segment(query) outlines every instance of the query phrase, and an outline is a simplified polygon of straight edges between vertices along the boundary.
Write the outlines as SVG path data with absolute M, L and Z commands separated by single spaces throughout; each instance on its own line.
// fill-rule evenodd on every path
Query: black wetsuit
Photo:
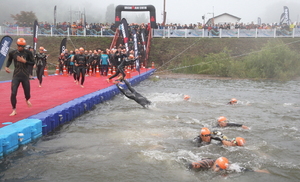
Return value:
M 30 100 L 30 89 L 29 74 L 27 66 L 30 65 L 34 65 L 34 60 L 32 52 L 28 50 L 24 49 L 23 51 L 14 50 L 9 53 L 9 56 L 6 65 L 7 68 L 11 65 L 12 61 L 14 61 L 14 65 L 15 67 L 11 84 L 11 99 L 12 109 L 16 109 L 17 98 L 16 100 L 16 98 L 19 85 L 22 83 L 26 100 Z M 23 57 L 26 61 L 26 63 L 24 63 L 17 61 L 17 56 Z
M 204 159 L 201 159 L 201 161 L 195 162 L 188 164 L 188 168 L 190 169 L 199 170 L 206 170 L 212 168 L 216 160 L 208 158 Z M 249 169 L 242 167 L 239 166 L 238 168 L 233 170 L 229 169 L 226 169 L 226 171 L 231 172 L 254 172 L 254 170 L 250 169 Z M 196 166 L 199 168 L 194 168 L 194 166 Z M 221 172 L 222 171 L 224 170 L 220 168 Z
M 126 97 L 135 101 L 139 104 L 143 106 L 145 108 L 147 107 L 152 103 L 144 97 L 133 89 L 128 81 L 124 79 L 125 80 L 123 80 L 126 85 L 130 91 L 131 92 L 126 92 L 118 83 L 117 86 L 119 89 Z
M 127 58 L 123 59 L 121 63 L 118 65 L 116 73 L 109 78 L 110 79 L 114 78 L 115 77 L 120 73 L 122 74 L 123 79 L 125 79 L 126 75 L 126 73 L 124 71 L 125 66 L 128 66 L 132 64 L 136 61 L 136 59 L 132 60 L 131 60 Z
M 208 158 L 204 159 L 200 160 L 202 161 L 194 162 L 194 165 L 197 165 L 198 167 L 199 168 L 194 168 L 193 164 L 190 164 L 188 166 L 189 169 L 204 170 L 206 170 L 212 168 L 215 162 L 215 160 L 213 159 Z
M 195 143 L 196 147 L 199 147 L 210 144 L 211 142 L 212 141 L 208 142 L 204 142 L 201 138 L 200 135 L 198 136 L 193 139 L 193 143 Z M 221 137 L 217 137 L 211 136 L 211 140 L 212 140 L 222 141 L 223 140 L 219 138 Z
M 46 53 L 37 53 L 35 57 L 36 61 L 36 72 L 38 80 L 39 80 L 39 84 L 41 85 L 42 83 L 43 73 L 45 66 L 47 58 L 48 57 L 44 54 Z
M 92 67 L 92 70 L 95 74 L 96 70 L 97 65 L 99 69 L 100 67 L 100 58 L 98 54 L 93 54 L 95 55 L 91 55 L 89 59 L 89 63 Z
M 87 56 L 83 54 L 76 54 L 74 57 L 74 62 L 79 65 L 76 66 L 77 81 L 79 82 L 80 76 L 80 72 L 82 76 L 81 82 L 81 85 L 83 85 L 85 79 L 86 67 L 88 63 Z
M 231 123 L 227 123 L 227 125 L 223 127 L 242 127 L 243 125 L 244 124 Z M 219 124 L 215 127 L 221 127 Z

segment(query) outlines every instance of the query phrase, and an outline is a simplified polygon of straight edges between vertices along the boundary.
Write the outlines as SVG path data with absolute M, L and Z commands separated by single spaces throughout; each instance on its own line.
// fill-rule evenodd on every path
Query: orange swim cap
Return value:
M 215 162 L 221 169 L 227 169 L 229 164 L 229 163 L 228 159 L 224 157 L 222 157 L 218 158 Z
M 218 122 L 226 121 L 228 119 L 226 117 L 222 116 L 221 115 L 218 119 Z
M 244 138 L 240 137 L 236 137 L 235 139 L 236 143 L 238 146 L 242 146 L 246 143 Z
M 189 100 L 190 98 L 190 96 L 188 95 L 184 95 L 184 100 Z
M 233 98 L 230 100 L 230 103 L 237 103 L 237 99 Z
M 129 59 L 134 59 L 134 55 L 132 54 L 130 54 L 129 57 Z
M 210 130 L 207 128 L 205 127 L 201 129 L 200 134 L 202 135 L 206 135 L 211 134 Z
M 24 46 L 26 46 L 26 42 L 24 38 L 20 38 L 16 40 L 18 41 L 16 42 L 18 46 L 26 47 Z

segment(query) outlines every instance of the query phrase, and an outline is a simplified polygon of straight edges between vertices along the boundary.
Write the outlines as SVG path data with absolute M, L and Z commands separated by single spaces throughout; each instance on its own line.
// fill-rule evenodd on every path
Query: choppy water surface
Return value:
M 152 107 L 146 110 L 133 101 L 119 95 L 107 102 L 97 105 L 95 109 L 65 125 L 58 131 L 50 136 L 44 137 L 36 142 L 20 149 L 0 162 L 0 179 L 4 181 L 126 181 L 250 181 L 299 181 L 300 162 L 299 151 L 300 146 L 299 121 L 299 91 L 300 81 L 292 81 L 283 83 L 267 81 L 231 80 L 217 80 L 183 79 L 149 79 L 133 87 L 154 103 Z M 190 141 L 197 135 L 202 127 L 214 128 L 217 118 L 223 115 L 233 122 L 242 123 L 252 129 L 231 128 L 219 129 L 230 138 L 239 136 L 245 138 L 247 143 L 245 147 L 225 147 L 215 144 L 198 148 Z M 195 172 L 187 170 L 185 163 L 209 157 L 216 158 L 221 156 L 227 157 L 234 164 L 253 169 L 267 169 L 270 174 L 252 172 L 223 174 L 206 171 Z M 234 106 L 225 105 L 233 97 L 239 100 L 238 104 Z M 183 94 L 191 95 L 191 100 L 183 101 Z

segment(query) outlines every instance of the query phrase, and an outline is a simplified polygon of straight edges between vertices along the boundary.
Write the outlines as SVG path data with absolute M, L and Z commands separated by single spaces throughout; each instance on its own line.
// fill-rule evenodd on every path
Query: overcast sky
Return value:
M 212 13 L 217 16 L 223 13 L 227 13 L 241 18 L 240 22 L 246 23 L 257 22 L 257 18 L 260 17 L 263 23 L 268 23 L 279 22 L 280 16 L 283 12 L 283 6 L 288 6 L 290 13 L 290 18 L 293 22 L 300 21 L 300 0 L 166 0 L 167 23 L 178 23 L 185 24 L 203 22 L 202 17 L 204 14 L 206 18 L 212 18 Z M 64 21 L 69 21 L 70 17 L 68 13 L 70 9 L 83 11 L 85 9 L 88 22 L 103 22 L 107 6 L 111 4 L 118 5 L 153 5 L 156 9 L 156 18 L 158 23 L 163 22 L 163 15 L 162 17 L 164 0 L 84 0 L 16 0 L 0 0 L 0 13 L 1 11 L 0 21 L 13 21 L 9 14 L 16 14 L 22 11 L 33 11 L 37 16 L 39 21 L 46 21 L 53 22 L 53 11 L 55 4 L 57 7 L 57 22 Z

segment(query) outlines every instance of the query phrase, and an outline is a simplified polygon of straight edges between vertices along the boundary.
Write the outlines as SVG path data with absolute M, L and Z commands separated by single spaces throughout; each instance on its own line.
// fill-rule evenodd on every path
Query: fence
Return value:
M 204 29 L 174 29 L 168 28 L 170 29 L 157 29 L 153 30 L 153 37 L 161 37 L 165 38 L 178 37 L 182 37 L 186 38 L 191 37 L 214 38 L 212 37 L 223 38 L 234 38 L 232 37 L 238 38 L 247 37 L 251 38 L 266 37 L 270 38 L 283 37 L 300 37 L 300 28 L 295 28 L 290 30 L 282 29 L 210 29 L 212 30 Z
M 169 28 L 165 29 L 153 29 L 152 37 L 160 37 L 164 38 L 181 37 L 186 38 L 190 37 L 209 38 L 243 38 L 245 37 L 252 38 L 269 37 L 267 38 L 286 37 L 300 37 L 300 28 L 295 28 L 290 30 L 284 29 L 210 29 L 212 30 L 204 29 L 176 29 Z M 59 28 L 59 29 L 50 27 L 50 29 L 40 28 L 39 27 L 38 34 L 44 36 L 84 36 L 107 37 L 113 37 L 116 32 L 108 28 L 90 29 L 83 28 L 81 29 L 75 29 L 69 28 L 63 29 Z M 32 35 L 32 27 L 12 27 L 0 26 L 0 35 L 15 35 L 19 36 L 28 35 Z
M 83 28 L 81 29 L 77 29 L 67 28 L 63 29 L 59 28 L 54 28 L 52 27 L 48 29 L 44 28 L 39 28 L 38 33 L 39 35 L 43 36 L 87 36 L 106 37 L 113 37 L 115 33 L 114 31 L 108 28 L 90 29 Z M 0 34 L 3 35 L 15 35 L 20 36 L 29 35 L 33 35 L 33 31 L 32 27 L 10 27 L 0 26 Z

